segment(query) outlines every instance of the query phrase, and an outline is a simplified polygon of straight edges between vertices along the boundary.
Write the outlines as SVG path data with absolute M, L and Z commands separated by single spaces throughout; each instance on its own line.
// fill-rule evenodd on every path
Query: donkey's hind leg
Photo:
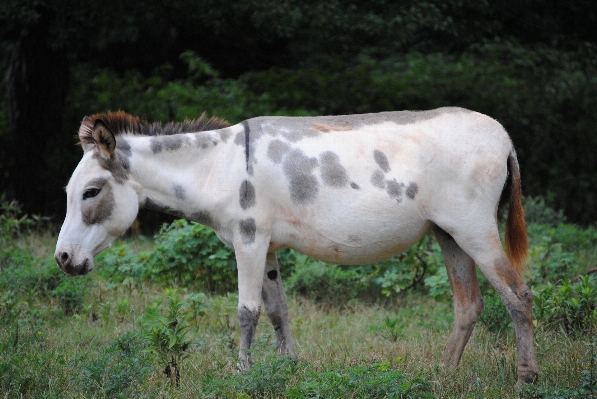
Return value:
M 532 312 L 533 296 L 531 291 L 508 258 L 501 245 L 497 227 L 485 232 L 478 230 L 473 234 L 474 229 L 464 230 L 453 234 L 454 239 L 466 253 L 470 255 L 496 291 L 500 296 L 510 315 L 514 325 L 518 358 L 518 380 L 517 384 L 533 382 L 537 379 L 538 371 L 535 356 L 532 319 Z
M 275 252 L 271 252 L 267 254 L 265 271 L 263 283 L 262 296 L 266 312 L 275 330 L 277 341 L 277 350 L 279 354 L 288 354 L 292 359 L 296 359 L 296 356 L 289 326 L 287 300 L 282 283 L 277 257 Z
M 461 249 L 451 236 L 435 225 L 434 230 L 435 236 L 441 248 L 444 261 L 454 296 L 454 327 L 443 354 L 442 363 L 450 368 L 459 364 L 463 351 L 469 339 L 479 315 L 484 311 L 483 301 L 476 275 L 474 260 Z

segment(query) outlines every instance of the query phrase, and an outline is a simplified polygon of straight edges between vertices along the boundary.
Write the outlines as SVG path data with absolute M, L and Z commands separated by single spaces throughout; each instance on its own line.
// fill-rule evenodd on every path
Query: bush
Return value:
M 547 205 L 544 197 L 540 196 L 533 197 L 531 196 L 527 196 L 523 198 L 523 204 L 525 220 L 529 224 L 541 224 L 555 226 L 565 222 L 566 218 L 562 210 L 557 211 Z
M 137 255 L 130 253 L 126 245 L 117 245 L 100 256 L 98 262 L 102 262 L 101 273 L 107 276 L 112 282 L 124 285 L 133 284 L 143 279 L 157 282 L 172 283 L 180 285 L 197 285 L 209 292 L 216 293 L 223 293 L 237 290 L 237 277 L 234 251 L 224 245 L 210 228 L 197 223 L 191 222 L 182 219 L 173 221 L 170 225 L 164 225 L 160 231 L 155 237 L 155 249 L 151 252 L 143 252 Z
M 531 282 L 543 284 L 550 282 L 554 283 L 566 279 L 571 279 L 586 272 L 586 265 L 581 262 L 581 252 L 586 251 L 592 252 L 597 244 L 597 231 L 592 227 L 584 229 L 576 225 L 568 224 L 561 224 L 555 227 L 549 225 L 531 224 L 527 228 L 530 246 Z
M 345 268 L 332 264 L 328 264 L 318 261 L 312 260 L 303 255 L 298 255 L 293 274 L 285 280 L 284 285 L 289 293 L 306 297 L 314 301 L 337 306 L 345 304 L 351 300 L 356 298 L 367 290 L 368 286 L 363 280 L 363 275 L 359 273 L 356 268 Z
M 299 386 L 291 388 L 288 392 L 288 398 L 357 398 L 361 399 L 372 398 L 433 398 L 430 383 L 421 377 L 412 378 L 399 371 L 389 370 L 383 364 L 376 366 L 358 366 L 340 367 L 335 370 L 308 373 Z
M 493 333 L 499 334 L 511 329 L 510 327 L 512 321 L 510 316 L 500 297 L 497 293 L 484 296 L 484 311 L 479 318 L 479 322 L 489 331 Z
M 181 284 L 188 284 L 192 282 L 197 282 L 208 291 L 221 293 L 231 291 L 236 291 L 238 283 L 237 278 L 234 251 L 224 245 L 210 228 L 196 223 L 183 220 L 176 220 L 168 226 L 164 226 L 156 236 L 156 249 L 146 257 L 147 261 L 144 271 L 145 277 L 152 280 L 165 281 L 175 281 Z
M 450 287 L 442 257 L 439 245 L 429 233 L 415 245 L 403 253 L 386 261 L 379 262 L 371 265 L 372 269 L 371 275 L 372 281 L 380 286 L 384 295 L 391 296 L 408 289 L 423 286 L 427 288 L 432 296 L 437 297 L 444 296 L 450 292 Z
M 143 382 L 152 371 L 149 357 L 145 350 L 144 339 L 137 333 L 131 332 L 122 335 L 106 347 L 100 350 L 96 356 L 88 356 L 94 358 L 87 360 L 88 353 L 84 358 L 79 360 L 80 364 L 76 365 L 79 371 L 75 376 L 76 384 L 81 392 L 87 395 L 95 397 L 108 397 L 113 398 L 136 397 L 130 391 L 135 385 Z
M 65 315 L 71 315 L 75 313 L 79 313 L 83 308 L 84 301 L 88 293 L 89 281 L 88 276 L 84 276 L 72 277 L 64 276 L 60 284 L 56 288 L 51 291 L 51 295 L 56 298 L 64 311 Z
M 561 285 L 555 286 L 550 283 L 534 287 L 534 316 L 545 328 L 557 330 L 561 329 L 570 334 L 581 334 L 593 331 L 597 323 L 597 285 L 595 280 L 589 276 L 580 277 L 578 282 L 574 283 L 569 280 L 563 281 Z

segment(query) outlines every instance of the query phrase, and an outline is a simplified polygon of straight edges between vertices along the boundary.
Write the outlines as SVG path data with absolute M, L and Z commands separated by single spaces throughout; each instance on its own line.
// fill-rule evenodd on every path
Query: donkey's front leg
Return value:
M 241 332 L 239 356 L 239 369 L 245 370 L 251 367 L 249 352 L 255 340 L 255 334 L 260 314 L 261 297 L 264 271 L 269 240 L 269 236 L 261 235 L 256 232 L 254 228 L 243 230 L 241 224 L 241 233 L 235 241 L 234 245 L 237 263 L 239 292 L 238 315 Z
M 287 300 L 283 286 L 277 257 L 275 252 L 268 252 L 263 283 L 263 290 L 262 295 L 267 315 L 275 330 L 277 341 L 277 350 L 279 354 L 288 354 L 292 360 L 296 359 L 296 355 L 289 325 Z

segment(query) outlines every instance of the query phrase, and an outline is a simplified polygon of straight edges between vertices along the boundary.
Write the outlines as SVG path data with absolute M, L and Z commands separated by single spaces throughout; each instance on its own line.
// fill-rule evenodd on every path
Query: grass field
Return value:
M 515 391 L 516 361 L 514 333 L 509 327 L 497 333 L 481 323 L 477 325 L 458 368 L 447 371 L 438 365 L 453 322 L 452 302 L 444 297 L 433 298 L 421 290 L 410 290 L 391 297 L 365 301 L 355 298 L 334 306 L 295 295 L 289 295 L 291 326 L 299 359 L 296 363 L 275 354 L 275 336 L 266 316 L 262 315 L 258 329 L 256 346 L 252 353 L 255 363 L 251 371 L 241 372 L 236 368 L 239 336 L 235 294 L 210 294 L 193 302 L 189 298 L 197 289 L 149 281 L 115 284 L 98 270 L 85 277 L 70 278 L 64 277 L 51 260 L 55 239 L 54 234 L 29 232 L 16 239 L 4 239 L 0 271 L 0 398 L 378 398 L 388 397 L 403 398 L 588 398 L 594 396 L 597 353 L 594 340 L 595 324 L 578 332 L 540 322 L 536 330 L 536 346 L 540 375 L 539 383 Z M 163 371 L 177 347 L 169 340 L 161 350 L 149 339 L 150 331 L 167 331 L 168 298 L 179 298 L 181 304 L 178 315 L 179 337 L 185 345 L 179 351 L 180 385 Z M 138 252 L 153 250 L 152 239 L 125 240 L 121 245 Z M 596 249 L 586 246 L 574 257 L 585 262 L 576 268 L 588 268 L 595 263 Z

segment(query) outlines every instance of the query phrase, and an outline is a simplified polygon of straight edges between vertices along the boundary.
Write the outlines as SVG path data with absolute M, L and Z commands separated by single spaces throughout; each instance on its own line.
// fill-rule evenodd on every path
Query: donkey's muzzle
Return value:
M 74 264 L 72 257 L 69 253 L 65 252 L 59 252 L 55 254 L 55 259 L 57 264 L 65 274 L 72 276 L 82 275 L 87 274 L 90 270 L 90 264 L 89 259 L 85 259 L 82 263 L 78 264 L 79 265 Z

